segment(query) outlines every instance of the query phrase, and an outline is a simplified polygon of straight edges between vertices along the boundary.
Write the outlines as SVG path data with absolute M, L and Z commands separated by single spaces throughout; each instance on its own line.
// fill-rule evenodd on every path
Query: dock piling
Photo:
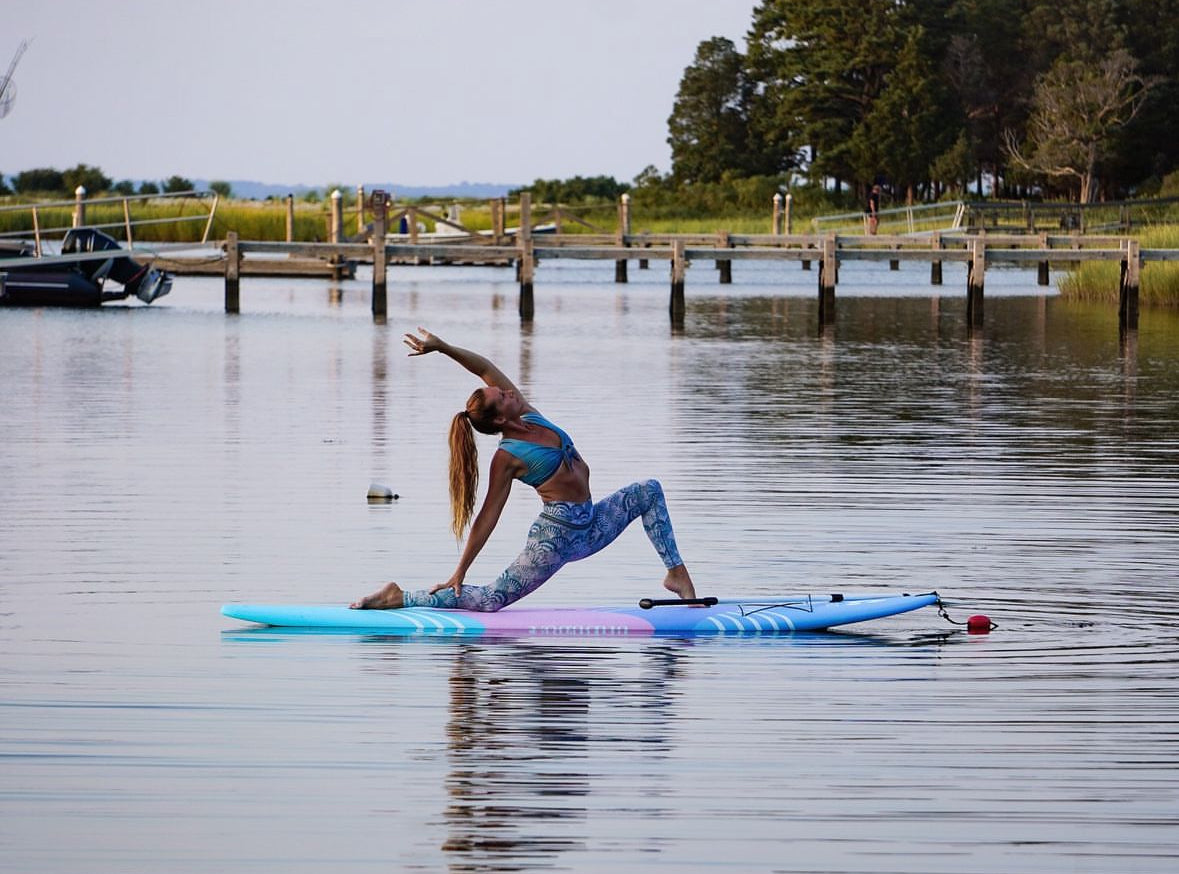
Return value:
M 1121 273 L 1119 291 L 1119 330 L 1123 332 L 1128 330 L 1133 331 L 1138 330 L 1139 314 L 1139 297 L 1141 266 L 1141 257 L 1140 240 L 1128 239 L 1123 243 L 1124 257 L 1121 263 Z
M 229 231 L 226 238 L 225 249 L 226 256 L 224 305 L 226 313 L 240 313 L 240 254 L 238 246 L 238 235 L 236 231 Z
M 531 221 L 531 206 L 530 193 L 524 191 L 520 196 L 520 221 L 518 235 L 519 254 L 518 269 L 520 287 L 519 298 L 519 315 L 522 322 L 531 322 L 534 317 L 534 295 L 533 288 L 534 266 L 534 256 Z
M 820 327 L 827 325 L 833 325 L 835 321 L 835 288 L 837 280 L 837 242 L 836 235 L 832 233 L 826 236 L 822 242 L 822 252 L 819 271 L 819 319 Z
M 678 239 L 673 242 L 671 265 L 671 288 L 669 310 L 672 325 L 678 327 L 683 325 L 686 309 L 685 300 L 685 278 L 686 270 L 684 242 Z
M 979 237 L 970 241 L 971 258 L 968 268 L 968 276 L 967 321 L 969 327 L 981 327 L 983 323 L 983 314 L 985 263 L 985 241 Z
M 943 263 L 941 260 L 931 260 L 930 281 L 931 285 L 940 286 L 943 282 L 943 271 L 942 267 Z M 931 239 L 931 245 L 934 251 L 941 251 L 943 248 L 940 232 L 933 232 Z
M 371 208 L 373 216 L 373 229 L 371 239 L 372 246 L 373 272 L 371 309 L 374 319 L 381 320 L 387 315 L 387 265 L 386 248 L 387 203 L 385 191 L 378 189 L 372 192 Z
M 626 238 L 630 235 L 630 194 L 623 193 L 620 198 L 618 210 L 619 216 L 619 227 L 617 235 L 617 244 L 621 249 L 627 246 Z M 615 261 L 615 283 L 628 283 L 627 266 L 627 260 L 623 258 Z

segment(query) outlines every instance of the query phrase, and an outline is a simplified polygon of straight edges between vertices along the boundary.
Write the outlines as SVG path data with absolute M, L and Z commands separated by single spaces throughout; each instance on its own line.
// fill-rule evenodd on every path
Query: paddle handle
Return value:
M 705 598 L 681 599 L 656 599 L 644 598 L 639 601 L 640 608 L 645 609 L 662 606 L 716 606 L 719 602 L 716 597 L 703 597 Z

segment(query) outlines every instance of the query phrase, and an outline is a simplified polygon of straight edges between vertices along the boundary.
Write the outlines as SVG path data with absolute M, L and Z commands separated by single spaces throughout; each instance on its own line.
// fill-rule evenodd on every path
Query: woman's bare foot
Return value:
M 404 606 L 404 592 L 396 582 L 390 582 L 376 592 L 355 602 L 350 605 L 351 609 L 396 609 Z
M 668 571 L 663 584 L 665 588 L 684 600 L 697 598 L 692 580 L 685 565 L 681 564 Z

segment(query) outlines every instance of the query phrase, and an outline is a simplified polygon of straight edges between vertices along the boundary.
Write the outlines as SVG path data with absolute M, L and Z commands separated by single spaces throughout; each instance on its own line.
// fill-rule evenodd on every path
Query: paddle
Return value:
M 662 606 L 714 606 L 721 603 L 716 597 L 703 597 L 705 598 L 681 599 L 656 599 L 644 598 L 639 601 L 640 608 L 645 609 Z
M 839 593 L 833 593 L 828 595 L 799 595 L 779 597 L 769 596 L 759 596 L 744 598 L 724 598 L 709 597 L 690 599 L 658 599 L 644 598 L 639 601 L 640 608 L 647 609 L 663 606 L 714 606 L 724 604 L 765 605 L 775 606 L 802 603 L 836 603 L 846 601 L 871 600 L 895 596 L 889 593 L 846 595 Z

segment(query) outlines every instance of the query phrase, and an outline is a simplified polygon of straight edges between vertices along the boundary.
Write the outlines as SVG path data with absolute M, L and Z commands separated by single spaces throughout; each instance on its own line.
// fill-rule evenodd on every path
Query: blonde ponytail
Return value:
M 452 521 L 452 529 L 457 539 L 461 541 L 474 513 L 479 479 L 478 462 L 474 431 L 489 435 L 499 433 L 500 429 L 495 420 L 495 410 L 488 405 L 482 389 L 478 389 L 469 398 L 465 410 L 455 415 L 450 426 L 449 439 L 450 453 L 449 480 Z
M 473 515 L 477 493 L 479 476 L 477 451 L 472 424 L 467 412 L 463 411 L 455 415 L 450 426 L 449 439 L 450 452 L 449 481 L 452 527 L 456 538 L 461 541 Z

